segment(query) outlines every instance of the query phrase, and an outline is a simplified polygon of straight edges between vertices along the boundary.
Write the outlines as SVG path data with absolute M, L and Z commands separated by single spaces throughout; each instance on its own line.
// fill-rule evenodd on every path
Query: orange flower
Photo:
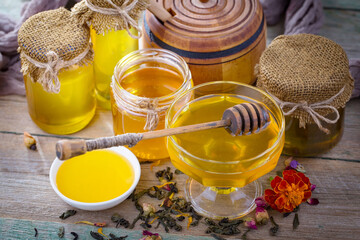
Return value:
M 303 202 L 304 202 L 311 197 L 311 184 L 309 180 L 303 173 L 292 170 L 284 170 L 283 173 L 283 178 L 276 176 L 271 182 L 271 187 L 274 189 L 266 189 L 264 198 L 268 202 L 272 209 L 277 210 L 280 212 L 291 212 L 298 206 Z

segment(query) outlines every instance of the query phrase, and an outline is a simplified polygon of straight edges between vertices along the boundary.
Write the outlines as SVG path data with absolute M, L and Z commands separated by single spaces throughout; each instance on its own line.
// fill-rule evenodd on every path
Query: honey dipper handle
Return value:
M 56 147 L 56 154 L 59 160 L 66 160 L 73 157 L 84 154 L 88 151 L 99 149 L 108 148 L 115 146 L 120 146 L 129 145 L 130 147 L 135 145 L 141 140 L 151 139 L 156 138 L 179 134 L 203 130 L 217 128 L 225 127 L 230 125 L 230 119 L 226 119 L 228 120 L 223 120 L 205 123 L 190 125 L 176 128 L 172 128 L 155 131 L 146 132 L 142 133 L 130 133 L 119 135 L 112 137 L 108 137 L 98 138 L 90 140 L 62 140 L 57 142 Z

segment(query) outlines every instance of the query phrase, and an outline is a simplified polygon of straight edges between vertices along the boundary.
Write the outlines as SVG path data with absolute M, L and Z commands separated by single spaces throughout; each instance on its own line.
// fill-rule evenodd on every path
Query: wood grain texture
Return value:
M 49 182 L 49 170 L 52 162 L 55 157 L 55 143 L 61 138 L 92 138 L 113 135 L 111 112 L 97 109 L 95 117 L 85 129 L 72 135 L 60 136 L 45 133 L 32 122 L 27 112 L 26 98 L 19 96 L 6 96 L 0 98 L 0 239 L 57 239 L 57 228 L 64 225 L 66 232 L 65 239 L 72 239 L 71 230 L 79 233 L 81 239 L 92 239 L 88 233 L 96 227 L 72 224 L 77 221 L 86 220 L 96 222 L 109 222 L 109 227 L 103 229 L 105 233 L 111 232 L 120 235 L 129 235 L 129 240 L 141 238 L 142 229 L 138 224 L 134 230 L 121 229 L 114 229 L 114 224 L 110 222 L 110 217 L 116 211 L 131 221 L 138 213 L 131 201 L 127 200 L 121 204 L 111 209 L 94 212 L 79 210 L 76 215 L 63 221 L 58 216 L 63 212 L 72 208 L 60 199 L 52 189 Z M 271 211 L 269 212 L 280 226 L 277 237 L 269 237 L 269 224 L 247 234 L 249 239 L 358 239 L 360 234 L 360 110 L 360 99 L 350 100 L 347 105 L 345 115 L 345 128 L 343 137 L 339 144 L 327 153 L 309 158 L 296 158 L 299 162 L 303 164 L 312 183 L 318 185 L 312 196 L 320 199 L 320 204 L 316 206 L 302 204 L 299 213 L 300 226 L 293 232 L 292 227 L 293 214 L 284 219 L 281 214 Z M 360 21 L 360 11 L 348 11 L 329 9 L 325 9 L 325 23 L 320 35 L 328 37 L 343 46 L 349 57 L 359 57 Z M 205 232 L 206 227 L 201 223 L 198 227 L 187 230 L 184 221 L 182 234 L 172 231 L 167 235 L 162 227 L 152 231 L 161 233 L 164 239 L 183 239 L 188 240 L 201 239 L 212 240 Z M 149 164 L 141 164 L 142 174 L 137 189 L 144 189 L 159 183 L 154 175 L 155 171 L 162 169 L 168 166 L 173 167 L 168 159 L 152 171 Z M 359 9 L 360 2 L 349 0 L 323 0 L 323 5 L 328 8 Z M 38 151 L 28 150 L 23 144 L 23 131 L 32 132 L 38 142 Z M 284 168 L 283 161 L 288 157 L 282 156 L 275 170 L 260 179 L 264 188 L 269 187 L 268 176 L 275 176 L 276 171 Z M 283 32 L 282 23 L 276 26 L 268 27 L 267 42 Z M 179 195 L 184 195 L 183 188 L 187 177 L 183 175 L 175 175 L 175 180 L 178 184 L 180 191 Z M 146 197 L 140 200 L 152 203 L 158 208 L 158 202 Z M 34 237 L 34 230 L 35 226 L 39 232 L 38 238 Z M 240 239 L 240 236 L 226 237 L 226 239 Z

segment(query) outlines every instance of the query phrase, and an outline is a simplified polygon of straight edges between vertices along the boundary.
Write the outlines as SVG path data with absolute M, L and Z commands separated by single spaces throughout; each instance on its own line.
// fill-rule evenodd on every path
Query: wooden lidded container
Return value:
M 164 0 L 159 0 L 164 8 L 176 14 L 172 18 L 164 23 L 159 20 L 150 12 L 146 11 L 144 19 L 143 37 L 141 38 L 140 48 L 164 48 L 174 52 L 183 57 L 188 64 L 193 77 L 194 84 L 198 84 L 211 81 L 225 80 L 241 82 L 251 84 L 255 82 L 254 67 L 259 61 L 260 57 L 266 46 L 266 23 L 262 8 L 258 0 L 184 0 L 180 1 Z

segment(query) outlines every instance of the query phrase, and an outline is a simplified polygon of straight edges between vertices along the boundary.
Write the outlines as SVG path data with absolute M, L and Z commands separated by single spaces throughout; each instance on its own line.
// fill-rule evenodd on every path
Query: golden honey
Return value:
M 271 115 L 271 120 L 268 126 L 263 130 L 258 133 L 247 135 L 237 136 L 233 136 L 223 128 L 207 130 L 173 136 L 168 138 L 168 149 L 173 165 L 195 180 L 205 186 L 228 187 L 242 187 L 272 170 L 276 165 L 282 149 L 284 139 L 283 136 L 279 139 L 280 126 L 278 121 Z M 213 94 L 198 98 L 183 106 L 171 120 L 168 127 L 172 128 L 176 127 L 205 122 L 220 120 L 225 110 L 237 104 L 249 102 L 249 98 L 233 94 Z M 273 151 L 269 151 L 272 147 Z
M 134 171 L 130 163 L 126 158 L 109 150 L 97 150 L 75 157 L 64 162 L 59 169 L 56 176 L 56 183 L 59 190 L 63 195 L 73 200 L 81 202 L 89 203 L 104 202 L 118 197 L 130 189 L 134 181 Z
M 90 64 L 81 66 L 74 65 L 66 69 L 62 69 L 59 73 L 58 76 L 60 83 L 60 91 L 58 94 L 46 92 L 39 82 L 34 83 L 28 76 L 24 76 L 29 113 L 32 119 L 40 128 L 49 133 L 58 134 L 68 134 L 76 132 L 85 127 L 91 120 L 95 113 L 96 106 L 96 102 L 94 90 L 93 71 L 93 66 Z
M 329 135 L 320 130 L 317 124 L 313 123 L 307 124 L 305 129 L 299 127 L 299 120 L 295 118 L 289 116 L 285 116 L 286 126 L 285 137 L 284 153 L 288 155 L 295 156 L 314 156 L 321 153 L 328 151 L 337 144 L 340 140 L 342 136 L 344 127 L 344 108 L 338 109 L 340 117 L 336 123 L 332 124 L 324 123 L 322 126 L 330 130 Z M 325 117 L 333 120 L 337 116 L 334 112 Z
M 181 58 L 166 50 L 160 50 L 148 49 L 146 50 L 141 50 L 129 55 L 125 58 L 117 65 L 112 85 L 112 96 L 111 100 L 113 119 L 113 126 L 115 135 L 127 133 L 138 133 L 153 130 L 164 129 L 165 112 L 176 97 L 192 86 L 191 76 L 186 64 Z M 149 140 L 142 140 L 136 146 L 129 148 L 136 156 L 142 160 L 153 160 L 166 158 L 169 156 L 166 147 L 166 138 L 157 138 Z M 145 127 L 150 118 L 158 118 L 158 124 L 151 129 Z M 153 108 L 141 106 L 143 103 L 153 105 Z
M 111 78 L 113 74 L 115 66 L 120 59 L 129 53 L 138 49 L 138 40 L 133 38 L 128 34 L 126 30 L 121 30 L 117 31 L 111 30 L 102 35 L 103 34 L 96 34 L 95 30 L 91 28 L 91 39 L 93 43 L 94 54 L 94 72 L 96 95 L 98 101 L 98 105 L 106 109 L 110 109 L 110 86 Z M 132 28 L 130 30 L 135 36 L 136 31 Z

